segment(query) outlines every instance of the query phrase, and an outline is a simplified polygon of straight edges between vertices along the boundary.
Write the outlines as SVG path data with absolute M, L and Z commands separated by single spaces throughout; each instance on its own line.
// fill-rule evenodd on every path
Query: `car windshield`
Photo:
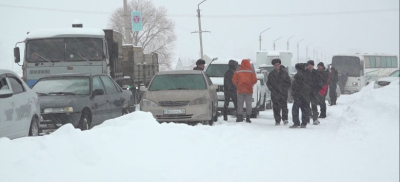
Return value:
M 206 74 L 210 77 L 224 77 L 225 72 L 229 69 L 229 68 L 228 64 L 213 64 L 209 65 L 206 71 Z
M 334 56 L 332 59 L 332 66 L 336 68 L 336 69 L 340 74 L 345 73 L 350 77 L 359 77 L 360 75 L 360 60 L 358 57 L 348 56 Z
M 400 70 L 397 70 L 393 72 L 388 76 L 393 77 L 399 77 L 400 75 Z
M 204 77 L 202 74 L 171 74 L 169 75 L 159 75 L 155 76 L 149 88 L 149 91 L 170 90 L 204 90 L 206 89 L 206 85 Z
M 85 59 L 90 61 L 103 60 L 103 40 L 99 38 L 64 38 L 66 39 L 58 38 L 54 38 L 50 39 L 28 40 L 27 45 L 26 62 L 44 62 L 77 61 L 85 61 Z
M 82 95 L 88 95 L 90 92 L 89 78 L 87 77 L 54 77 L 52 78 L 45 78 L 41 79 L 34 85 L 32 89 L 40 95 L 41 94 L 46 95 L 51 94 L 55 94 Z

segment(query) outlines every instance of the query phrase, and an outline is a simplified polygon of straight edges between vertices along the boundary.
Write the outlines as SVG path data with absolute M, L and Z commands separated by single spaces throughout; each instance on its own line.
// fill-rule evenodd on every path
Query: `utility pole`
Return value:
M 308 61 L 309 60 L 308 55 L 308 46 L 312 45 L 314 43 L 311 43 L 307 45 L 306 48 L 306 61 Z
M 200 8 L 199 9 L 200 4 L 201 4 L 207 0 L 204 0 L 198 4 L 197 14 L 198 18 L 199 31 L 191 32 L 194 33 L 199 33 L 200 43 L 200 49 L 201 59 L 203 59 L 203 50 L 202 35 L 203 32 L 211 32 L 209 31 L 202 31 L 201 27 L 201 23 Z
M 299 63 L 299 43 L 305 39 L 301 39 L 301 40 L 297 42 L 297 63 Z
M 127 5 L 127 0 L 125 0 L 123 1 L 124 5 L 123 3 L 124 9 L 124 17 L 125 33 L 125 41 L 126 39 L 125 43 L 127 44 L 131 44 L 130 30 L 129 26 L 130 22 L 130 18 Z
M 262 39 L 261 38 L 261 34 L 270 29 L 272 27 L 268 28 L 261 32 L 259 36 L 259 49 L 261 52 L 261 43 Z
M 281 37 L 273 41 L 273 46 L 275 52 L 276 45 L 275 47 L 275 42 L 280 39 L 283 37 Z
M 292 36 L 287 39 L 287 50 L 289 50 L 289 40 L 295 36 L 294 34 L 293 36 Z
M 313 60 L 316 61 L 315 58 L 316 49 L 320 48 L 320 46 L 316 47 L 315 47 L 313 51 Z

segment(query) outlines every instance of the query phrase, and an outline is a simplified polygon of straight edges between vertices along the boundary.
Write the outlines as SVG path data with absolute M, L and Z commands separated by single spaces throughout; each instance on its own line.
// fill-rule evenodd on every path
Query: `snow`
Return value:
M 148 181 L 291 181 L 308 182 L 321 181 L 328 182 L 347 181 L 352 182 L 399 181 L 399 85 L 391 85 L 378 89 L 373 89 L 373 84 L 369 84 L 358 93 L 340 96 L 336 106 L 328 106 L 327 118 L 322 120 L 319 126 L 308 125 L 306 129 L 290 129 L 285 125 L 275 126 L 271 109 L 261 112 L 259 118 L 253 119 L 253 123 L 236 123 L 234 118 L 229 118 L 228 122 L 224 122 L 221 117 L 214 126 L 190 126 L 183 124 L 158 124 L 149 113 L 137 112 L 107 121 L 91 130 L 82 132 L 69 125 L 64 126 L 50 135 L 41 137 L 34 137 L 12 140 L 0 138 L 0 171 L 1 181 Z M 291 121 L 291 110 L 289 116 Z
M 27 36 L 27 39 L 49 38 L 52 37 L 69 37 L 73 36 L 90 37 L 104 38 L 105 35 L 103 30 L 102 29 L 88 28 L 65 28 L 63 29 L 39 29 L 31 31 Z

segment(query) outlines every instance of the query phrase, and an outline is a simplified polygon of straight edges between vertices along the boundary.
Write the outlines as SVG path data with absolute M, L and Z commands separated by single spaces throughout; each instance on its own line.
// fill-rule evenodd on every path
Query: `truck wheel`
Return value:
M 38 119 L 34 116 L 31 121 L 29 132 L 29 136 L 39 136 L 39 119 Z
M 83 130 L 81 131 L 88 130 L 90 126 L 89 125 L 90 121 L 89 114 L 87 112 L 83 111 L 82 114 L 81 118 L 79 122 L 79 129 Z

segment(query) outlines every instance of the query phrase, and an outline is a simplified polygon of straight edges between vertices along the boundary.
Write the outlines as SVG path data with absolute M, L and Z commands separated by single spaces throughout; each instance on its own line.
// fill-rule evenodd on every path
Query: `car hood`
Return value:
M 399 80 L 399 77 L 383 77 L 385 78 L 381 78 L 376 81 L 382 81 L 391 82 Z
M 214 85 L 224 85 L 224 77 L 210 77 L 211 80 Z
M 87 95 L 49 95 L 45 96 L 40 96 L 39 99 L 40 105 L 42 110 L 46 108 L 52 108 L 67 107 L 74 106 L 77 101 L 83 98 L 88 97 L 90 97 Z M 86 101 L 78 101 L 83 103 Z
M 207 90 L 164 90 L 160 91 L 147 91 L 145 94 L 144 98 L 147 99 L 157 102 L 168 101 L 192 101 L 199 98 L 206 96 L 208 92 Z

